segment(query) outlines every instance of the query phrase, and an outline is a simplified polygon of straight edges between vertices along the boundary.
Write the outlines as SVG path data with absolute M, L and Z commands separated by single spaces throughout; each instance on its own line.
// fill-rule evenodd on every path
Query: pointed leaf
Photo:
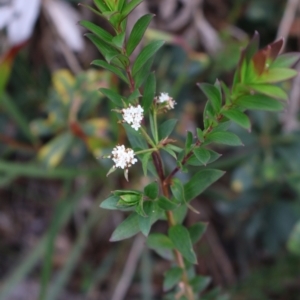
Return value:
M 98 26 L 91 22 L 83 20 L 79 24 L 81 25 L 93 33 L 99 38 L 105 42 L 111 45 L 113 45 L 112 42 L 113 37 L 110 33 Z
M 117 93 L 109 89 L 103 88 L 101 88 L 99 89 L 101 93 L 102 93 L 108 98 L 116 105 L 120 107 L 123 107 L 123 102 L 121 96 Z
M 218 88 L 213 85 L 206 83 L 200 83 L 202 84 L 198 84 L 198 85 L 203 92 L 211 103 L 214 110 L 214 111 L 218 113 L 220 110 L 222 102 L 220 91 L 219 92 Z
M 271 97 L 277 99 L 284 100 L 288 100 L 288 96 L 286 92 L 284 90 L 277 86 L 269 84 L 248 84 L 247 86 L 252 90 L 256 91 L 257 92 Z
M 129 37 L 129 38 L 127 42 L 126 51 L 128 56 L 130 56 L 139 43 L 142 39 L 146 30 L 152 19 L 154 15 L 152 14 L 148 14 L 143 16 L 135 23 Z
M 257 94 L 255 95 L 249 95 L 243 96 L 239 98 L 235 101 L 235 105 L 236 104 L 243 107 L 247 109 L 256 110 L 278 111 L 284 109 L 284 105 L 278 101 L 275 100 L 269 97 L 264 95 Z
M 227 145 L 232 146 L 239 146 L 243 145 L 243 144 L 239 137 L 235 134 L 230 132 L 222 131 L 216 131 L 218 132 L 213 132 L 208 135 L 206 139 L 205 144 L 208 144 L 213 142 L 215 143 Z
M 136 213 L 135 212 L 131 214 L 120 224 L 117 227 L 114 231 L 110 239 L 110 241 L 118 241 L 132 237 L 140 231 L 139 222 L 139 220 L 140 216 Z
M 155 202 L 151 201 L 148 201 L 144 202 L 144 211 L 147 217 L 139 216 L 139 226 L 142 233 L 146 236 L 150 233 L 151 227 L 160 217 L 162 211 L 158 207 Z
M 110 71 L 115 74 L 126 83 L 128 84 L 129 82 L 127 78 L 122 72 L 120 69 L 109 64 L 106 61 L 102 60 L 94 60 L 91 64 L 104 68 Z
M 173 131 L 178 121 L 177 119 L 170 119 L 166 121 L 161 125 L 159 126 L 158 131 L 159 139 L 163 139 L 168 137 Z
M 153 41 L 146 46 L 143 49 L 137 57 L 134 63 L 132 68 L 132 72 L 133 76 L 137 73 L 150 58 L 163 46 L 164 42 L 165 41 Z
M 116 47 L 121 48 L 123 47 L 123 45 L 125 38 L 125 31 L 117 35 L 112 38 L 112 42 Z
M 168 235 L 170 239 L 173 243 L 175 247 L 183 256 L 186 260 L 194 264 L 198 263 L 197 262 L 197 258 L 195 252 L 194 252 L 189 232 L 184 226 L 180 225 L 176 225 L 171 227 L 168 231 Z
M 142 100 L 142 105 L 145 112 L 145 113 L 148 112 L 148 111 L 151 106 L 153 102 L 154 97 L 156 92 L 156 79 L 154 73 L 151 73 L 148 77 L 146 83 L 145 82 L 144 92 Z
M 131 10 L 133 10 L 144 0 L 131 0 L 124 8 L 122 12 L 122 17 L 125 18 L 127 18 L 125 17 L 133 11 Z
M 197 148 L 193 151 L 198 160 L 204 165 L 206 165 L 209 161 L 211 156 L 210 155 L 210 151 L 204 148 L 200 147 L 201 148 Z
M 219 170 L 211 169 L 206 169 L 198 172 L 194 175 L 192 177 L 189 182 L 184 185 L 184 188 L 186 201 L 189 201 L 193 199 L 202 193 L 202 192 L 216 181 L 226 173 L 224 172 Z
M 147 176 L 147 174 L 149 159 L 151 158 L 151 154 L 149 151 L 147 154 L 146 152 L 143 156 L 142 161 L 142 167 L 144 175 Z
M 195 224 L 188 228 L 188 230 L 190 234 L 191 240 L 193 244 L 197 243 L 201 238 L 205 232 L 207 228 L 208 223 L 198 222 L 200 223 L 195 223 Z
M 247 115 L 240 111 L 236 109 L 232 109 L 224 111 L 223 110 L 222 114 L 229 119 L 241 126 L 247 129 L 250 129 L 251 125 L 250 121 Z
M 157 201 L 157 205 L 162 209 L 166 211 L 171 211 L 175 209 L 179 206 L 178 203 L 176 203 L 170 200 L 163 196 L 161 196 Z
M 154 60 L 154 56 L 148 60 L 143 66 L 136 74 L 134 77 L 135 84 L 135 88 L 140 88 L 140 87 L 143 83 L 148 77 L 151 70 L 152 65 Z
M 258 82 L 267 83 L 274 83 L 278 82 L 285 81 L 294 77 L 298 75 L 298 73 L 296 70 L 285 68 L 272 68 L 265 72 L 259 77 Z
M 153 233 L 149 235 L 147 239 L 147 246 L 152 249 L 159 249 L 157 248 L 166 249 L 174 249 L 174 246 L 172 242 L 169 238 L 169 237 L 163 234 L 159 233 Z

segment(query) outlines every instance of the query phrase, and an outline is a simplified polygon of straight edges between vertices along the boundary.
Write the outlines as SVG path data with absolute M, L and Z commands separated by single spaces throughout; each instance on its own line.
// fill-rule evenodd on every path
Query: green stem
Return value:
M 157 149 L 156 145 L 155 144 L 147 133 L 143 127 L 140 128 L 141 132 L 149 144 L 155 149 Z
M 158 149 L 154 148 L 147 148 L 149 149 L 142 150 L 135 152 L 136 155 L 145 153 L 150 152 L 156 151 Z
M 158 134 L 157 119 L 157 112 L 155 108 L 154 107 L 153 113 L 154 129 L 154 136 L 155 134 L 154 138 L 156 143 L 158 143 Z

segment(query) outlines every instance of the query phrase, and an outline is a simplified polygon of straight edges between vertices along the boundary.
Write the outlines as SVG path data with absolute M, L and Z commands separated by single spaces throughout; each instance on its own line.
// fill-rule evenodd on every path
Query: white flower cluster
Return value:
M 122 109 L 122 112 L 124 121 L 131 125 L 131 127 L 135 129 L 137 131 L 141 126 L 141 122 L 143 118 L 143 114 L 144 110 L 143 109 L 140 105 L 135 106 L 137 107 L 131 106 L 128 108 Z
M 173 109 L 174 109 L 174 107 L 176 104 L 177 103 L 173 100 L 174 99 L 167 94 L 169 93 L 161 93 L 159 97 L 156 98 L 157 103 L 164 103 L 167 105 L 165 106 L 168 110 Z
M 126 169 L 130 167 L 137 162 L 137 159 L 133 157 L 135 155 L 133 150 L 129 148 L 126 149 L 124 145 L 120 145 L 122 146 L 116 146 L 112 151 L 112 156 L 110 156 L 114 162 L 115 163 L 114 168 L 117 168 Z

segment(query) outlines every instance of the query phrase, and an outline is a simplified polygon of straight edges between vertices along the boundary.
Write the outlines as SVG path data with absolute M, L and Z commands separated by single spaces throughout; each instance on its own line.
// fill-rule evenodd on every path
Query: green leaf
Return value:
M 113 48 L 108 44 L 99 38 L 94 34 L 90 33 L 88 33 L 84 35 L 86 36 L 92 41 L 99 51 L 104 57 L 107 61 L 111 61 L 112 60 L 112 64 L 113 63 L 119 67 L 123 67 L 123 65 L 116 57 L 120 54 L 120 52 Z M 115 57 L 116 59 L 111 59 Z
M 129 82 L 127 78 L 122 72 L 119 68 L 115 67 L 103 60 L 94 60 L 91 64 L 104 68 L 110 71 L 115 74 L 126 83 L 128 84 Z
M 145 84 L 143 97 L 142 100 L 142 106 L 144 110 L 145 113 L 148 112 L 148 111 L 151 106 L 152 105 L 156 90 L 156 79 L 154 73 L 149 74 L 149 75 Z
M 135 89 L 127 99 L 128 103 L 132 103 L 136 102 L 136 101 L 141 95 L 139 89 Z
M 204 134 L 202 129 L 198 128 L 197 129 L 197 136 L 200 142 L 204 142 Z
M 163 139 L 168 137 L 173 131 L 178 121 L 177 119 L 170 119 L 166 121 L 163 124 L 158 126 L 159 127 L 158 130 L 159 139 Z
M 154 60 L 154 56 L 148 60 L 144 65 L 137 73 L 135 76 L 133 76 L 135 83 L 135 88 L 140 88 L 141 84 L 142 85 L 146 78 L 148 78 Z
M 194 264 L 198 263 L 197 262 L 197 258 L 194 251 L 189 233 L 189 232 L 184 226 L 180 225 L 177 225 L 170 227 L 168 231 L 168 235 L 175 247 L 183 256 L 186 260 Z
M 167 145 L 162 148 L 162 150 L 167 152 L 168 153 L 173 157 L 176 159 L 177 155 L 176 157 L 176 154 L 172 148 L 170 148 L 170 144 Z
M 151 157 L 151 152 L 148 152 L 144 154 L 142 160 L 142 166 L 144 175 L 147 176 L 147 172 L 149 160 Z
M 222 114 L 229 119 L 241 126 L 247 129 L 249 129 L 251 128 L 251 124 L 249 119 L 247 115 L 240 111 L 236 109 L 231 109 L 229 110 L 223 111 Z
M 151 226 L 160 218 L 162 210 L 157 206 L 155 202 L 151 201 L 148 201 L 144 202 L 144 211 L 147 217 L 139 216 L 139 226 L 142 233 L 147 237 L 151 229 Z
M 185 195 L 186 201 L 189 201 L 193 199 L 199 195 L 207 188 L 224 175 L 225 172 L 219 170 L 211 169 L 206 169 L 198 172 L 194 175 L 192 177 L 184 186 Z
M 193 134 L 189 131 L 188 131 L 186 136 L 185 147 L 185 153 L 187 154 L 191 149 L 191 148 L 193 141 Z
M 205 232 L 207 228 L 207 223 L 206 223 L 201 222 L 193 224 L 190 228 L 189 226 L 188 230 L 190 234 L 191 240 L 193 244 L 197 243 L 201 238 Z
M 267 96 L 258 94 L 256 95 L 249 95 L 243 96 L 239 98 L 235 101 L 235 105 L 236 104 L 243 107 L 247 109 L 256 110 L 278 111 L 282 110 L 284 108 L 283 104 Z
M 120 107 L 123 107 L 123 102 L 121 96 L 117 93 L 112 90 L 104 88 L 101 88 L 99 89 L 101 93 L 102 93 L 108 98 L 116 105 Z
M 162 209 L 166 211 L 171 211 L 177 208 L 178 207 L 178 203 L 173 202 L 167 198 L 163 196 L 161 196 L 157 201 L 157 205 Z
M 202 166 L 203 164 L 202 162 L 198 160 L 198 158 L 194 155 L 188 159 L 187 164 L 194 166 Z M 211 163 L 217 160 L 217 159 L 222 155 L 212 150 L 205 149 L 210 153 L 210 158 L 207 164 Z
M 165 41 L 153 41 L 146 46 L 145 46 L 141 52 L 140 52 L 135 61 L 132 68 L 132 73 L 134 77 L 136 73 L 137 73 L 150 58 L 163 46 L 164 42 Z
M 118 200 L 119 202 L 119 197 L 117 196 L 111 195 L 111 196 L 103 201 L 100 205 L 101 208 L 111 210 L 117 210 L 120 208 L 117 206 Z
M 233 146 L 239 146 L 243 145 L 243 144 L 239 137 L 233 133 L 224 131 L 216 131 L 218 132 L 213 132 L 208 135 L 206 139 L 205 144 L 208 144 L 213 142 L 215 143 Z
M 170 188 L 172 192 L 172 193 L 176 200 L 180 203 L 184 203 L 186 202 L 185 199 L 184 188 L 182 182 L 177 178 L 173 178 L 171 183 Z
M 268 84 L 248 84 L 247 86 L 252 90 L 256 91 L 257 92 L 271 97 L 277 99 L 284 100 L 288 100 L 288 96 L 286 92 L 284 90 L 277 86 Z
M 125 32 L 123 32 L 113 37 L 112 42 L 115 46 L 121 49 L 122 49 L 125 38 Z
M 130 34 L 129 38 L 127 42 L 126 51 L 128 56 L 130 56 L 139 43 L 142 39 L 146 30 L 152 19 L 154 15 L 152 14 L 147 14 L 138 19 L 138 20 L 133 27 L 133 28 Z
M 204 165 L 205 165 L 209 162 L 211 155 L 210 156 L 210 151 L 204 148 L 200 147 L 200 148 L 193 149 L 195 150 L 193 151 L 198 160 Z
M 166 249 L 174 249 L 174 246 L 171 240 L 166 235 L 159 233 L 153 233 L 149 235 L 147 239 L 147 246 L 151 249 L 159 249 L 157 248 Z
M 181 281 L 181 278 L 183 273 L 183 269 L 179 267 L 174 267 L 170 269 L 164 274 L 163 290 L 165 291 L 165 292 L 173 288 L 177 283 Z
M 131 0 L 124 8 L 122 12 L 122 17 L 125 18 L 127 18 L 125 17 L 133 11 L 131 10 L 133 10 L 144 0 Z
M 300 221 L 298 221 L 294 227 L 291 233 L 287 243 L 287 247 L 290 252 L 296 255 L 299 255 L 300 257 Z
M 296 70 L 285 68 L 272 68 L 262 74 L 257 80 L 257 82 L 268 83 L 274 83 L 284 81 L 292 78 L 298 75 L 298 73 Z
M 140 231 L 139 220 L 140 216 L 136 213 L 135 212 L 131 214 L 120 224 L 117 227 L 114 231 L 110 239 L 110 241 L 118 241 L 132 237 Z
M 214 110 L 217 114 L 220 110 L 222 102 L 221 95 L 221 94 L 217 87 L 216 87 L 213 85 L 206 83 L 200 83 L 198 85 L 203 92 L 211 103 Z
M 207 276 L 195 276 L 190 282 L 191 285 L 194 291 L 198 294 L 202 292 L 207 288 L 211 281 L 211 278 Z M 212 298 L 215 300 L 216 300 L 216 298 Z
M 159 255 L 165 259 L 169 260 L 173 260 L 174 259 L 172 251 L 173 248 L 174 250 L 174 246 L 170 239 L 165 235 L 160 233 L 153 233 L 148 236 L 148 237 L 146 242 L 148 247 L 153 250 Z
M 93 33 L 99 38 L 108 44 L 113 45 L 112 40 L 113 40 L 113 36 L 108 32 L 100 27 L 91 22 L 83 20 L 78 23 Z
M 96 6 L 101 12 L 105 12 L 109 11 L 109 9 L 105 2 L 102 0 L 93 0 Z
M 151 199 L 154 200 L 158 197 L 159 189 L 157 182 L 153 182 L 151 183 L 144 188 L 144 192 L 145 196 L 146 196 Z
M 271 65 L 270 68 L 287 68 L 291 67 L 297 63 L 298 60 L 299 62 L 300 57 L 300 53 L 296 52 L 297 53 L 286 53 L 279 56 L 276 59 Z

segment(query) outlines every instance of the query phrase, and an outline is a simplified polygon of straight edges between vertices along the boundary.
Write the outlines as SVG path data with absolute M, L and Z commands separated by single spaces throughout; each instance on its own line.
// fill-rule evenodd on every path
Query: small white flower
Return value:
M 127 169 L 137 162 L 137 159 L 133 157 L 135 156 L 134 152 L 131 148 L 127 148 L 127 150 L 124 145 L 120 145 L 122 146 L 116 146 L 112 151 L 112 155 L 110 156 L 115 164 L 114 167 L 115 168 Z
M 161 93 L 159 97 L 156 97 L 157 104 L 158 103 L 164 103 L 166 108 L 169 110 L 172 109 L 174 109 L 174 107 L 176 104 L 177 103 L 173 100 L 174 99 L 167 94 L 169 93 Z
M 130 124 L 132 128 L 133 128 L 137 131 L 141 126 L 141 123 L 143 119 L 143 112 L 144 112 L 143 108 L 139 105 L 135 107 L 134 106 L 130 106 L 129 108 L 122 109 L 123 119 L 126 123 Z

